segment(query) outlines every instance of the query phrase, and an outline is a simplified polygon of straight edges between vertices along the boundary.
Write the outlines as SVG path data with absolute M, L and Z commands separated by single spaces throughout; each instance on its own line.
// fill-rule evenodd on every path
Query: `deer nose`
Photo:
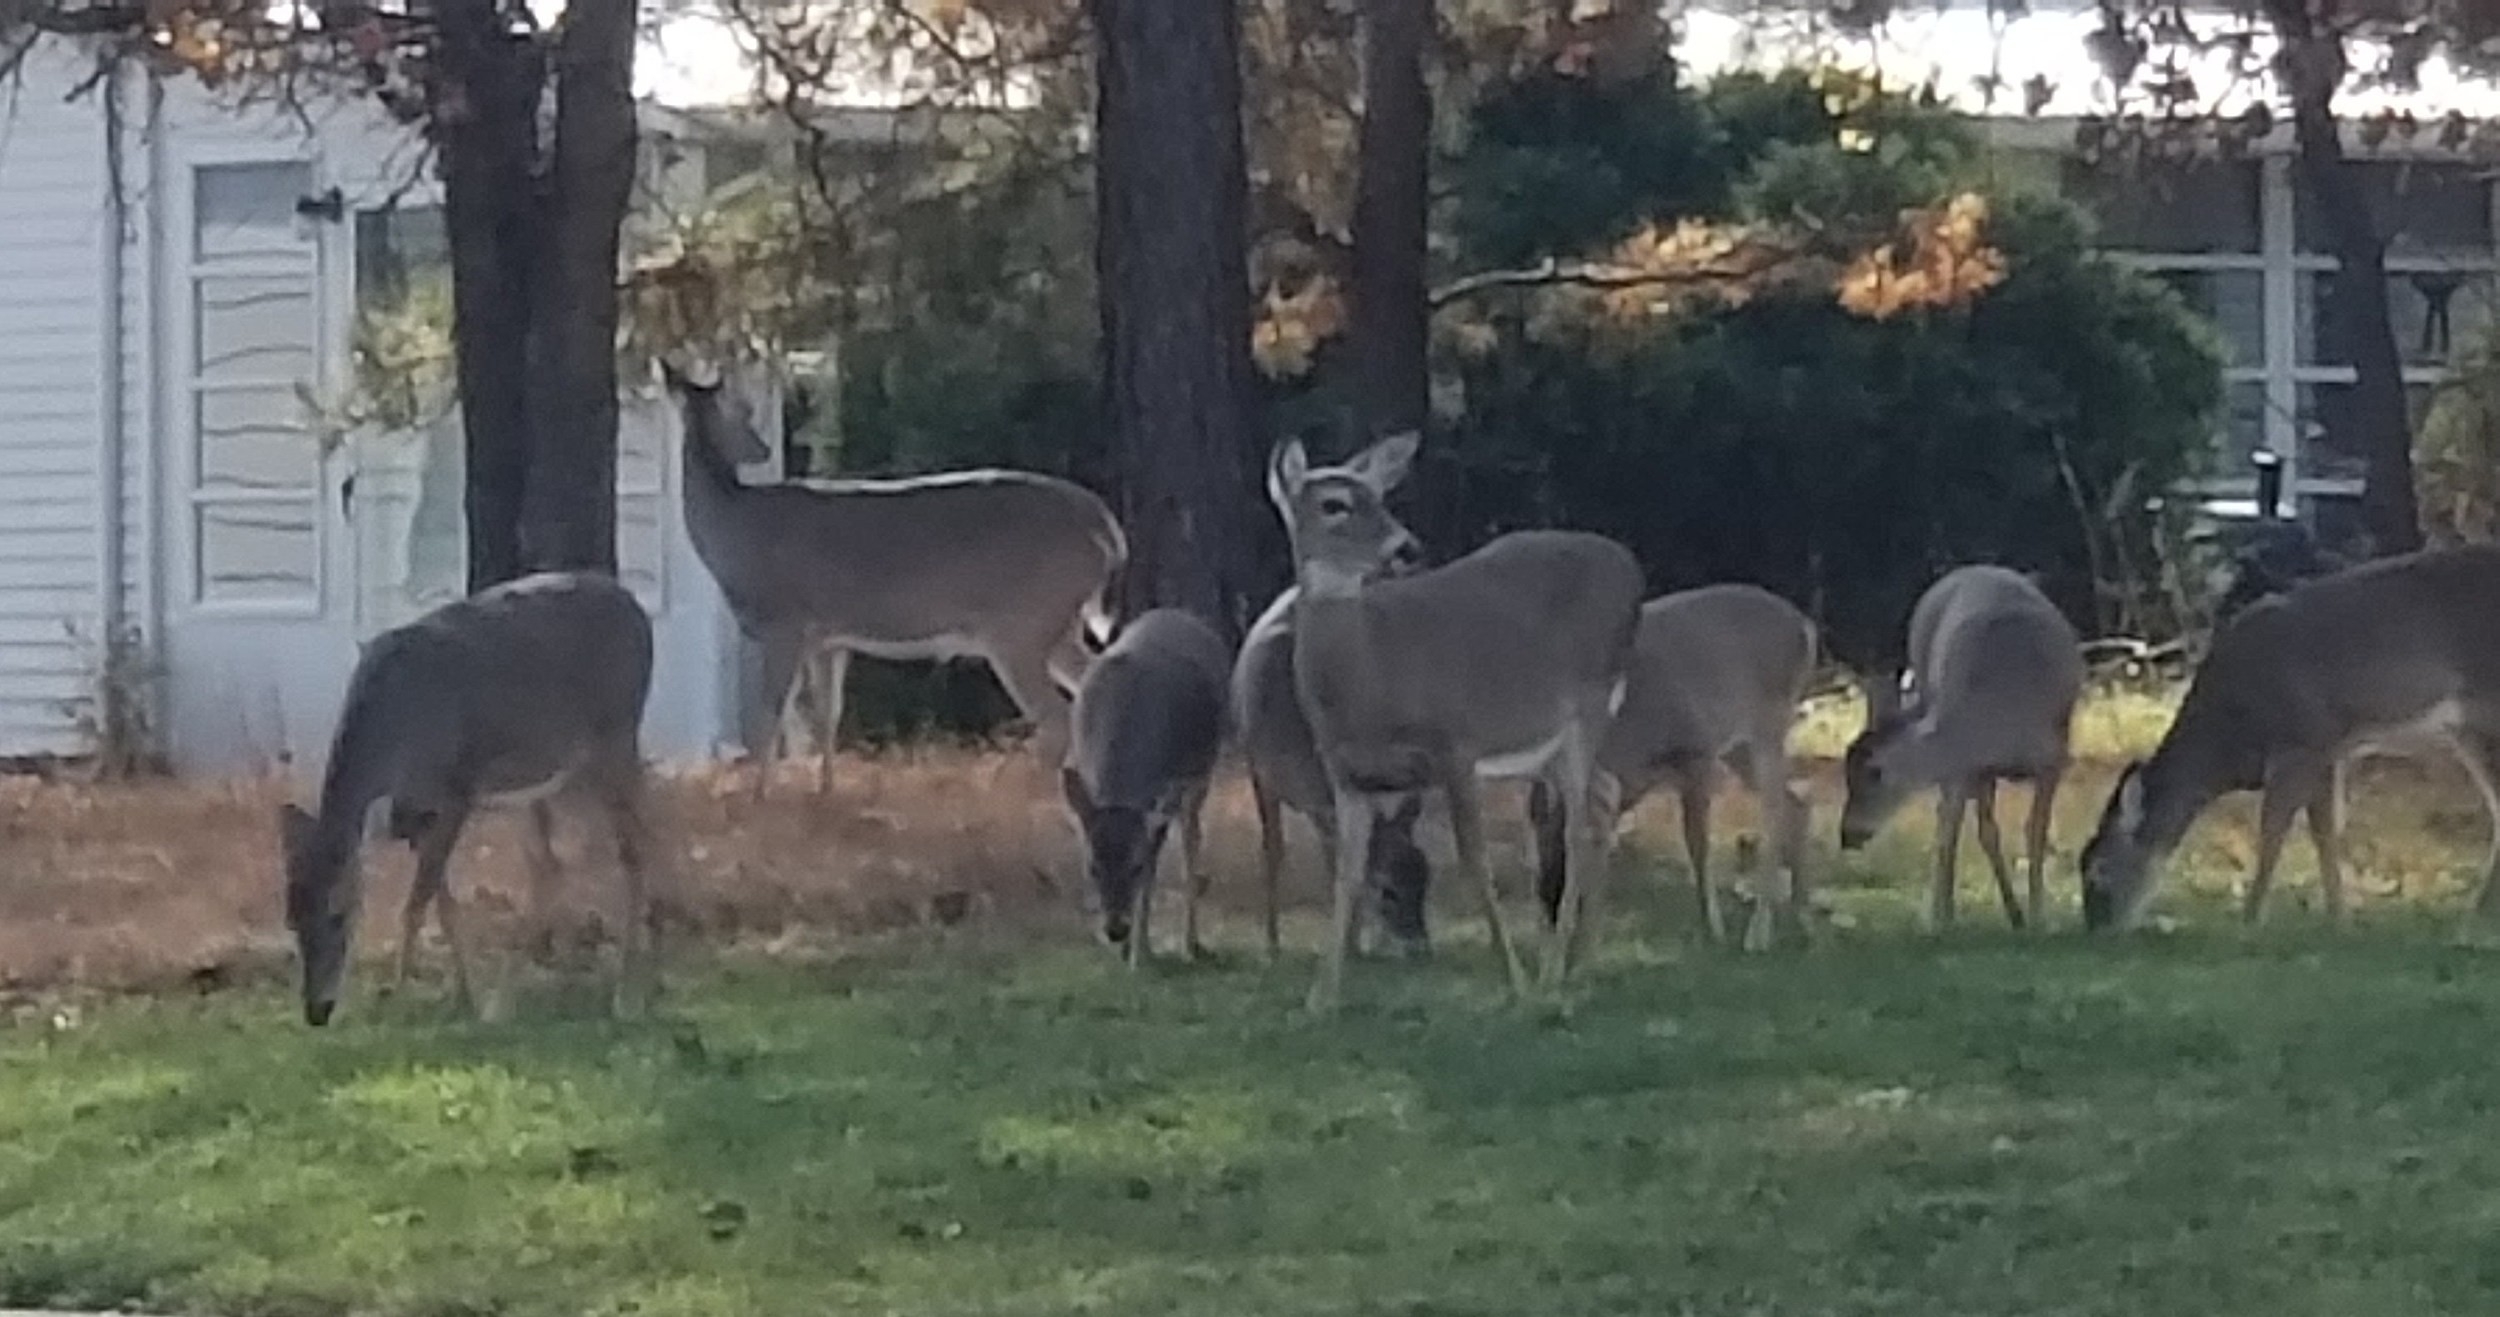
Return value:
M 305 1017 L 308 1025 L 317 1028 L 326 1026 L 334 1015 L 336 1003 L 332 1001 L 321 1000 L 307 1002 L 305 1006 Z
M 1865 829 L 1859 828 L 1844 827 L 1841 832 L 1840 841 L 1841 848 L 1845 851 L 1854 851 L 1862 849 L 1870 839 L 1870 835 Z
M 1102 936 L 1105 943 L 1114 948 L 1125 947 L 1131 933 L 1130 919 L 1124 915 L 1106 916 L 1102 929 Z
M 1388 558 L 1388 568 L 1392 574 L 1402 574 L 1413 571 L 1422 565 L 1422 550 L 1419 541 L 1410 536 L 1401 539 L 1392 546 Z

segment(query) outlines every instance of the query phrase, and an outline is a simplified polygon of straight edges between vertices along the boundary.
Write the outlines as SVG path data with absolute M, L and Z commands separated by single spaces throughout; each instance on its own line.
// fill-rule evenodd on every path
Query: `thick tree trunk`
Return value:
M 1429 410 L 1427 271 L 1427 204 L 1431 106 L 1422 59 L 1433 21 L 1432 0 L 1366 0 L 1363 40 L 1363 109 L 1358 144 L 1358 186 L 1353 225 L 1352 340 L 1368 432 L 1374 436 L 1424 428 Z
M 529 416 L 534 437 L 521 521 L 523 558 L 532 569 L 585 569 L 614 573 L 618 402 L 616 363 L 620 229 L 635 179 L 637 124 L 631 89 L 636 0 L 571 0 L 557 51 L 555 137 L 543 208 L 546 244 L 537 267 L 531 338 Z
M 2327 413 L 2329 445 L 2365 459 L 2363 518 L 2378 555 L 2416 550 L 2423 544 L 2413 472 L 2411 420 L 2389 306 L 2384 242 L 2355 165 L 2346 158 L 2332 105 L 2347 68 L 2341 37 L 2312 23 L 2307 0 L 2267 0 L 2267 10 L 2283 43 L 2277 67 L 2293 106 L 2297 176 L 2326 233 L 2329 252 L 2339 261 L 2325 318 L 2338 357 L 2356 372 L 2346 405 Z
M 507 35 L 496 0 L 443 0 L 436 11 L 441 33 L 432 115 L 444 173 L 446 221 L 453 277 L 455 370 L 463 414 L 468 587 L 472 592 L 515 577 L 525 570 L 520 531 L 530 455 L 526 369 L 535 228 L 528 204 L 540 68 L 528 42 Z
M 1427 241 L 1431 102 L 1422 60 L 1433 26 L 1432 0 L 1365 0 L 1362 53 L 1363 113 L 1359 130 L 1357 196 L 1353 222 L 1352 343 L 1364 429 L 1370 437 L 1426 428 L 1430 407 Z M 1392 934 L 1419 945 L 1427 939 L 1425 910 L 1430 868 L 1418 849 L 1382 850 L 1390 829 L 1380 830 L 1370 864 L 1379 883 L 1382 920 Z M 1413 501 L 1417 532 L 1429 546 L 1454 534 L 1455 473 L 1443 462 L 1420 463 Z
M 1233 0 L 1087 0 L 1098 38 L 1097 245 L 1105 407 L 1123 475 L 1123 503 L 1133 558 L 1121 591 L 1127 612 L 1160 605 L 1190 607 L 1236 638 L 1244 630 L 1249 591 L 1248 514 L 1260 504 L 1252 478 L 1258 468 L 1246 251 L 1247 173 L 1242 131 L 1239 18 Z

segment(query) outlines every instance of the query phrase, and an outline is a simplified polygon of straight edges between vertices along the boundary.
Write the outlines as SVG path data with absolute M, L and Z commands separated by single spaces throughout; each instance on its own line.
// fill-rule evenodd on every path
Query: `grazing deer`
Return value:
M 1341 467 L 1313 469 L 1299 440 L 1282 444 L 1271 460 L 1267 485 L 1292 540 L 1300 588 L 1293 606 L 1293 664 L 1301 702 L 1330 783 L 1336 837 L 1333 934 L 1309 1004 L 1325 1012 L 1341 1001 L 1344 963 L 1351 948 L 1375 812 L 1423 790 L 1438 790 L 1448 803 L 1460 864 L 1480 892 L 1492 942 L 1518 991 L 1528 988 L 1525 968 L 1502 923 L 1497 891 L 1483 851 L 1478 779 L 1544 777 L 1560 796 L 1565 821 L 1566 893 L 1543 967 L 1548 986 L 1561 986 L 1602 875 L 1605 838 L 1595 755 L 1624 687 L 1640 605 L 1643 574 L 1629 550 L 1600 536 L 1564 531 L 1513 532 L 1445 566 L 1377 580 L 1394 556 L 1411 551 L 1412 536 L 1384 509 L 1384 496 L 1405 477 L 1419 442 L 1412 432 L 1386 438 Z
M 1197 909 L 1206 885 L 1201 813 L 1226 738 L 1226 680 L 1231 659 L 1220 637 L 1192 612 L 1168 608 L 1149 611 L 1128 624 L 1088 669 L 1074 696 L 1071 741 L 1062 775 L 1064 793 L 1088 852 L 1088 866 L 1101 903 L 1104 939 L 1136 966 L 1151 954 L 1149 922 L 1154 881 L 1169 829 L 1179 823 L 1184 869 L 1184 953 L 1203 956 Z
M 2068 761 L 2070 723 L 2085 675 L 2078 636 L 2068 620 L 2028 577 L 2000 566 L 1959 567 L 1939 579 L 1918 601 L 1909 624 L 1907 700 L 1871 687 L 1868 727 L 1845 753 L 1846 797 L 1840 830 L 1843 849 L 1861 848 L 1910 796 L 1932 784 L 1939 789 L 1935 876 L 1929 910 L 1931 926 L 1941 929 L 1953 923 L 1959 836 L 1966 807 L 1976 803 L 1977 832 L 2009 923 L 2018 930 L 2044 919 L 2046 850 L 2054 797 Z M 2018 905 L 1994 810 L 1996 787 L 2005 780 L 2028 780 L 2033 788 L 2027 827 L 2027 901 Z
M 430 905 L 450 946 L 456 996 L 474 1008 L 467 949 L 445 868 L 467 820 L 481 806 L 526 802 L 530 807 L 531 915 L 543 937 L 555 874 L 549 797 L 566 790 L 590 796 L 608 813 L 615 829 L 626 898 L 616 1006 L 628 1014 L 648 1001 L 658 936 L 644 870 L 650 853 L 638 736 L 650 682 L 653 646 L 650 622 L 631 592 L 604 574 L 548 573 L 516 580 L 444 606 L 369 642 L 353 672 L 329 755 L 316 814 L 281 806 L 286 918 L 302 959 L 302 1003 L 310 1025 L 327 1024 L 341 995 L 363 893 L 359 856 L 372 814 L 386 805 L 388 835 L 411 844 L 418 863 L 403 915 L 397 972 L 404 981 Z
M 1598 754 L 1599 767 L 1616 778 L 1624 814 L 1660 784 L 1672 784 L 1678 793 L 1686 849 L 1703 924 L 1713 941 L 1727 937 L 1720 902 L 1709 875 L 1711 801 L 1719 768 L 1726 764 L 1761 802 L 1778 880 L 1753 909 L 1744 940 L 1749 950 L 1768 949 L 1776 910 L 1786 908 L 1802 929 L 1806 898 L 1803 857 L 1809 807 L 1790 789 L 1787 738 L 1812 674 L 1818 648 L 1815 626 L 1801 611 L 1775 594 L 1752 585 L 1728 584 L 1675 592 L 1644 605 L 1626 697 Z M 1563 891 L 1561 818 L 1541 785 L 1529 798 L 1539 837 L 1540 895 L 1549 922 L 1559 909 Z
M 895 480 L 853 480 L 747 487 L 735 467 L 769 456 L 747 381 L 704 368 L 667 366 L 663 371 L 681 400 L 685 498 L 689 536 L 740 625 L 762 650 L 762 700 L 746 732 L 761 770 L 801 659 L 814 649 L 828 652 L 815 704 L 821 745 L 829 752 L 849 654 L 898 659 L 981 658 L 1035 727 L 1037 747 L 1052 761 L 1065 751 L 1068 699 L 1090 659 L 1082 637 L 1105 623 L 1104 592 L 1126 559 L 1126 538 L 1102 500 L 1074 483 L 1033 473 L 985 469 Z M 830 754 L 819 775 L 819 795 L 830 789 Z
M 2470 919 L 2500 910 L 2500 629 L 2500 546 L 2480 545 L 2390 557 L 2306 581 L 2251 605 L 2218 632 L 2170 728 L 2151 756 L 2124 769 L 2082 855 L 2082 911 L 2088 929 L 2131 924 L 2150 898 L 2156 871 L 2207 805 L 2230 791 L 2262 791 L 2257 854 L 2242 913 L 2252 923 L 2261 916 L 2291 821 L 2305 812 L 2328 911 L 2339 922 L 2348 915 L 2342 880 L 2340 766 L 2358 752 L 2414 753 L 2442 743 L 2459 756 L 2482 793 L 2495 827 L 2493 847 Z
M 1299 587 L 1287 587 L 1252 626 L 1232 669 L 1232 696 L 1236 733 L 1247 765 L 1260 828 L 1265 937 L 1270 956 L 1280 951 L 1279 883 L 1283 862 L 1283 813 L 1287 808 L 1310 820 L 1319 838 L 1328 875 L 1335 875 L 1333 795 L 1297 691 L 1293 663 L 1292 618 Z M 1382 925 L 1391 943 L 1409 955 L 1422 954 L 1428 947 L 1424 903 L 1430 868 L 1413 834 L 1423 803 L 1418 793 L 1374 821 L 1366 867 L 1376 883 Z M 1403 560 L 1391 568 L 1401 572 L 1413 564 Z

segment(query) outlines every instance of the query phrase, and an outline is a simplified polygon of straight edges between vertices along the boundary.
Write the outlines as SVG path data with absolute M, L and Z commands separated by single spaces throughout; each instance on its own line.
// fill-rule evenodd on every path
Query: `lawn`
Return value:
M 1460 893 L 1445 891 L 1436 961 L 1358 964 L 1344 1015 L 1319 1023 L 1300 1014 L 1318 930 L 1307 898 L 1281 964 L 1249 954 L 1238 801 L 1219 827 L 1232 897 L 1217 963 L 1126 973 L 1087 941 L 1070 892 L 1038 898 L 1018 847 L 1040 847 L 1049 816 L 1000 787 L 994 764 L 903 767 L 988 812 L 949 831 L 901 795 L 876 798 L 887 835 L 930 836 L 945 860 L 878 859 L 952 882 L 986 862 L 1021 899 L 984 898 L 955 926 L 813 929 L 808 911 L 870 910 L 876 900 L 786 888 L 806 863 L 868 883 L 857 785 L 828 851 L 795 823 L 777 857 L 733 849 L 771 831 L 709 787 L 676 804 L 685 855 L 744 911 L 678 960 L 662 1016 L 631 1026 L 602 1019 L 596 977 L 537 979 L 506 1024 L 455 1021 L 431 985 L 394 999 L 363 991 L 330 1031 L 304 1029 L 268 945 L 263 882 L 240 849 L 266 794 L 178 810 L 166 796 L 20 801 L 15 844 L 44 900 L 113 877 L 57 935 L 169 956 L 167 973 L 82 984 L 75 957 L 0 963 L 21 988 L 0 1032 L 0 1304 L 119 1306 L 213 1317 L 295 1314 L 1231 1313 L 2327 1317 L 2486 1312 L 2500 1302 L 2500 954 L 2457 945 L 2452 924 L 2484 836 L 2470 793 L 2438 773 L 2374 772 L 2354 796 L 2366 906 L 2357 929 L 2329 931 L 2312 911 L 2301 849 L 2268 929 L 2242 931 L 2224 907 L 2247 848 L 2244 805 L 2201 830 L 2168 889 L 2165 930 L 2109 941 L 2005 934 L 1967 846 L 1963 929 L 1938 940 L 1917 931 L 1926 838 L 1916 809 L 1869 855 L 1823 858 L 1838 922 L 1812 951 L 1749 958 L 1692 944 L 1681 876 L 1656 851 L 1673 811 L 1645 814 L 1601 959 L 1564 1014 L 1507 1003 Z M 2059 915 L 2072 928 L 2071 858 L 2107 784 L 2106 762 L 2087 770 L 2060 811 Z M 113 928 L 108 911 L 233 922 L 207 941 Z M 143 841 L 132 811 L 180 819 L 179 836 Z M 209 943 L 247 948 L 185 970 Z
M 2387 914 L 2354 934 L 2187 932 L 2100 945 L 1972 931 L 1934 945 L 1896 928 L 1861 928 L 1806 956 L 1746 959 L 1688 949 L 1671 930 L 1626 931 L 1566 1019 L 1503 1003 L 1480 947 L 1455 946 L 1431 967 L 1365 965 L 1351 1012 L 1322 1026 L 1297 1015 L 1308 959 L 1123 973 L 1098 952 L 989 931 L 906 935 L 813 964 L 733 958 L 687 972 L 666 1019 L 622 1027 L 561 992 L 496 1028 L 449 1022 L 430 997 L 373 1002 L 326 1034 L 300 1028 L 278 990 L 98 1002 L 23 1019 L 0 1044 L 0 1299 L 223 1313 L 989 1313 L 2262 1314 L 2278 1317 L 2487 1312 L 2500 1289 L 2499 966 L 2417 919 Z

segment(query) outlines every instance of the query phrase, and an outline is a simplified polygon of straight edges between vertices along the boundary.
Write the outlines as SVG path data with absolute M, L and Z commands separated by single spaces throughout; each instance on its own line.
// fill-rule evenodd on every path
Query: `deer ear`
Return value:
M 1401 484 L 1407 476 L 1420 446 L 1421 434 L 1413 429 L 1386 436 L 1357 456 L 1347 466 L 1361 479 L 1379 493 L 1386 493 Z
M 1278 445 L 1271 455 L 1267 478 L 1267 491 L 1271 500 L 1290 525 L 1293 498 L 1307 478 L 1309 466 L 1307 452 L 1299 439 L 1290 439 Z

